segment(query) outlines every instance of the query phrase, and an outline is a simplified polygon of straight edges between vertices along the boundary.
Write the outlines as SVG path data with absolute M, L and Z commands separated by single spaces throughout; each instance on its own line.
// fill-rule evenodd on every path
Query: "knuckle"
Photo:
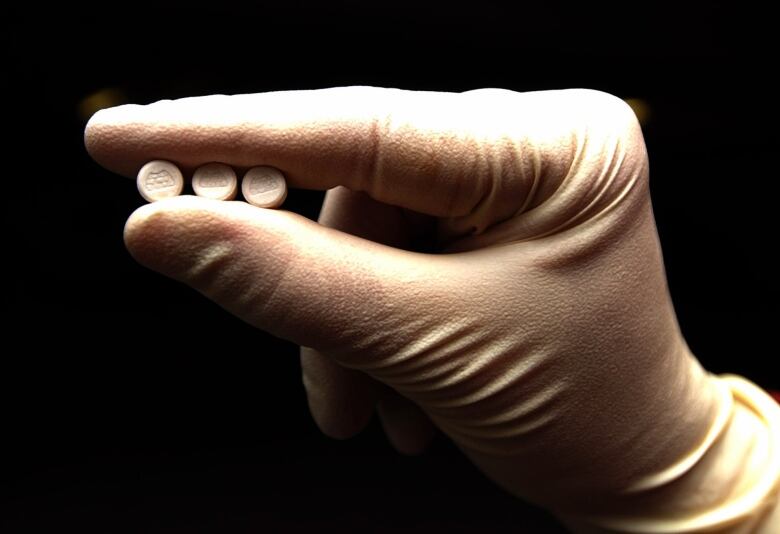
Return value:
M 596 90 L 583 90 L 587 93 L 586 100 L 587 98 L 586 106 L 594 111 L 595 116 L 592 120 L 603 125 L 609 130 L 613 137 L 620 137 L 626 139 L 634 139 L 637 134 L 641 135 L 641 127 L 635 113 L 625 100 L 607 92 Z

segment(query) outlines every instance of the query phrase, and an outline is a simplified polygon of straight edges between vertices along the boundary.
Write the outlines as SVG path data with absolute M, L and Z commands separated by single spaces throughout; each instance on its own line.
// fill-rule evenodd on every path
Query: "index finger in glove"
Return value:
M 584 140 L 605 125 L 604 132 L 614 133 L 614 118 L 621 120 L 628 106 L 615 106 L 616 98 L 596 91 L 574 90 L 519 93 L 494 88 L 460 93 L 419 92 L 368 87 L 350 87 L 315 90 L 277 92 L 230 96 L 218 95 L 157 102 L 146 106 L 127 105 L 100 111 L 90 119 L 85 132 L 86 148 L 97 162 L 115 172 L 131 177 L 150 159 L 169 159 L 187 170 L 214 160 L 243 168 L 265 163 L 283 170 L 291 187 L 325 190 L 339 185 L 368 194 L 377 201 L 440 217 L 462 217 L 488 205 L 492 222 L 539 204 L 556 190 L 588 150 Z M 593 199 L 581 187 L 571 195 L 570 201 L 586 207 Z M 600 150 L 603 143 L 595 142 L 593 150 Z M 601 152 L 594 160 L 603 161 Z

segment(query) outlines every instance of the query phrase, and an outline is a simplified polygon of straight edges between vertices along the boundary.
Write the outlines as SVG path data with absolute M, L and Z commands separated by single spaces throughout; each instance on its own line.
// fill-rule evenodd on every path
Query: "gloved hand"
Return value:
M 757 387 L 738 377 L 709 375 L 691 354 L 679 330 L 667 288 L 648 189 L 648 160 L 640 128 L 630 108 L 615 97 L 589 89 L 520 93 L 491 89 L 454 94 L 355 87 L 235 96 L 214 96 L 119 107 L 98 112 L 87 125 L 85 144 L 95 160 L 114 172 L 132 177 L 148 159 L 175 161 L 187 173 L 200 164 L 219 160 L 240 169 L 264 163 L 282 169 L 292 188 L 329 189 L 318 224 L 293 213 L 186 196 L 143 206 L 128 219 L 124 238 L 132 255 L 144 265 L 186 283 L 254 326 L 301 345 L 304 380 L 313 417 L 326 434 L 344 438 L 361 430 L 377 407 L 390 439 L 401 452 L 419 452 L 432 434 L 431 423 L 446 433 L 485 474 L 517 496 L 549 508 L 575 531 L 671 532 L 731 531 L 762 526 L 761 532 L 780 532 L 780 512 L 776 506 L 780 465 L 778 409 Z

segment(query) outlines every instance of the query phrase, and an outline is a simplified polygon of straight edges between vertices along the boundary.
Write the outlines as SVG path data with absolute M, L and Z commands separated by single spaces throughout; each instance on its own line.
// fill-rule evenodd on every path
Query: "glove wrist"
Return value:
M 736 532 L 767 533 L 780 531 L 780 408 L 768 394 L 747 380 L 734 375 L 711 377 L 719 389 L 727 395 L 709 432 L 699 447 L 671 467 L 643 481 L 620 498 L 614 513 L 596 516 L 560 515 L 561 520 L 575 532 L 625 532 L 647 534 L 653 533 Z

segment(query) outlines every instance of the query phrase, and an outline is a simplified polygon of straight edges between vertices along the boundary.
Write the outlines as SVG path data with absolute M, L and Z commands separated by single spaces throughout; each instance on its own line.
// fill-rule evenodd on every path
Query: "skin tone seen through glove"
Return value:
M 150 268 L 186 283 L 252 325 L 300 345 L 304 383 L 313 417 L 325 434 L 344 439 L 362 430 L 376 409 L 391 443 L 402 453 L 420 453 L 438 427 L 487 475 L 514 495 L 548 508 L 575 532 L 773 532 L 780 530 L 778 409 L 760 389 L 740 377 L 710 375 L 700 366 L 682 337 L 669 296 L 648 188 L 648 161 L 641 130 L 629 106 L 613 96 L 588 89 L 523 93 L 488 88 L 459 94 L 351 87 L 321 90 L 190 98 L 142 106 L 130 105 L 99 111 L 88 123 L 84 139 L 91 157 L 109 170 L 132 178 L 148 160 L 174 161 L 187 175 L 203 164 L 218 160 L 241 170 L 263 164 L 282 170 L 290 187 L 328 190 L 318 224 L 291 212 L 187 196 L 163 200 L 139 208 L 126 223 L 125 241 L 133 257 Z

